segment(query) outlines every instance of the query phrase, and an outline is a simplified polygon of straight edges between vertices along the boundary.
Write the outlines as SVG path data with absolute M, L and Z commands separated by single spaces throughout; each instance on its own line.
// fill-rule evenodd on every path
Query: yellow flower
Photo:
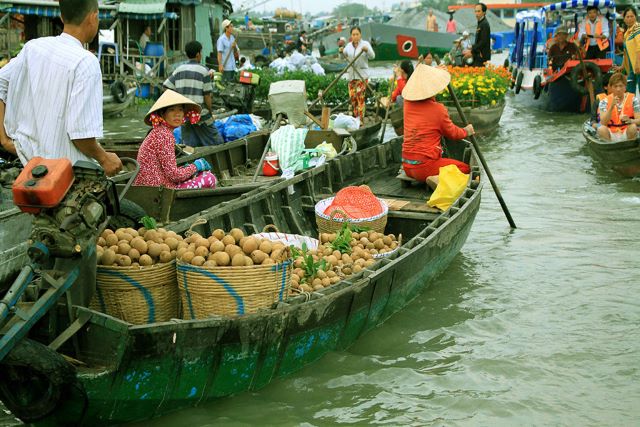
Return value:
M 496 101 L 494 100 L 492 100 L 491 103 L 492 107 L 494 105 L 496 105 Z

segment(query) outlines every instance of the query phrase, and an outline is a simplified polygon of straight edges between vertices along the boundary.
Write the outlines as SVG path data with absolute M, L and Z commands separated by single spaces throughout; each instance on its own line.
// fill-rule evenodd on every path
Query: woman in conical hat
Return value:
M 439 168 L 453 163 L 464 173 L 469 173 L 470 169 L 468 165 L 457 160 L 442 157 L 441 136 L 453 140 L 459 140 L 474 133 L 471 123 L 464 128 L 460 128 L 453 124 L 445 106 L 435 100 L 435 96 L 446 88 L 450 81 L 450 74 L 445 70 L 423 64 L 419 64 L 410 77 L 402 93 L 404 100 L 404 140 L 402 150 L 403 169 L 408 176 L 419 181 L 425 181 L 427 177 L 439 174 Z
M 211 167 L 205 159 L 197 159 L 193 163 L 180 167 L 176 165 L 175 148 L 176 141 L 172 131 L 187 121 L 193 124 L 199 122 L 201 106 L 178 93 L 168 89 L 160 97 L 151 108 L 143 120 L 152 127 L 140 147 L 137 158 L 140 168 L 133 185 L 156 186 L 163 186 L 169 188 L 215 188 L 217 181 L 215 176 L 210 172 Z

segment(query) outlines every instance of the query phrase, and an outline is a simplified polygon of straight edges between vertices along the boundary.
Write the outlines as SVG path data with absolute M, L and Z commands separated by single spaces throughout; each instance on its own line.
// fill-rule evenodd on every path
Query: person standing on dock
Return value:
M 140 52 L 143 54 L 147 44 L 150 40 L 150 38 L 152 34 L 152 30 L 150 25 L 146 25 L 144 30 L 139 40 Z
M 455 34 L 457 31 L 457 26 L 456 22 L 453 18 L 453 13 L 450 13 L 450 16 L 448 21 L 446 25 L 446 32 L 451 34 Z
M 350 62 L 362 51 L 363 53 L 348 70 L 348 89 L 353 111 L 354 117 L 359 117 L 361 126 L 364 126 L 365 106 L 365 98 L 368 81 L 368 61 L 375 58 L 375 54 L 369 42 L 362 40 L 362 36 L 360 28 L 356 26 L 351 29 L 351 41 L 343 48 L 339 49 L 340 53 Z
M 195 102 L 201 107 L 201 116 L 200 121 L 194 124 L 187 122 L 181 126 L 182 139 L 185 145 L 195 147 L 224 144 L 224 142 L 215 125 L 212 114 L 212 99 L 213 85 L 207 68 L 201 64 L 202 58 L 202 45 L 197 41 L 190 41 L 185 47 L 185 52 L 190 61 L 176 68 L 172 75 L 164 81 L 163 87 L 173 90 Z
M 437 21 L 432 9 L 430 9 L 426 20 L 426 30 L 432 32 L 437 32 L 438 30 L 437 25 Z
M 235 37 L 232 33 L 233 29 L 233 25 L 230 20 L 226 19 L 222 22 L 223 32 L 217 40 L 217 53 L 219 68 L 219 72 L 221 72 L 223 81 L 231 82 L 235 80 L 237 67 L 236 66 L 236 56 L 238 53 Z
M 484 3 L 477 3 L 474 9 L 477 22 L 475 41 L 470 50 L 466 50 L 464 53 L 464 58 L 473 58 L 473 66 L 479 67 L 482 66 L 491 59 L 491 45 L 490 34 L 491 32 L 490 25 L 486 17 L 487 7 Z
M 62 35 L 54 37 L 42 37 L 27 42 L 19 54 L 0 70 L 0 141 L 7 150 L 17 154 L 24 166 L 32 158 L 38 156 L 46 158 L 67 158 L 73 163 L 79 160 L 97 160 L 109 177 L 122 170 L 122 163 L 116 154 L 105 151 L 95 139 L 103 137 L 102 94 L 102 76 L 97 56 L 83 48 L 83 43 L 91 43 L 98 31 L 98 0 L 60 0 L 59 4 L 64 27 Z
M 580 26 L 579 34 L 578 36 L 584 48 L 584 59 L 602 59 L 606 58 L 606 54 L 609 47 L 609 26 L 607 20 L 603 18 L 596 6 L 587 6 L 587 15 L 584 22 Z

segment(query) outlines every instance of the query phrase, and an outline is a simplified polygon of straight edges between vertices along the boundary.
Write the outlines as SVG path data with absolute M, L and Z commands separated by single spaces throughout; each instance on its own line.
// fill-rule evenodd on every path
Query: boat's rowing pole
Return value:
M 319 97 L 312 102 L 307 108 L 309 110 L 319 102 L 323 97 L 339 80 L 342 76 L 355 62 L 363 52 L 362 49 L 353 59 L 335 78 L 327 87 L 327 88 L 322 91 Z
M 498 200 L 503 211 L 512 229 L 517 228 L 515 223 L 503 198 L 497 185 L 481 152 L 474 134 L 470 135 L 470 139 L 478 157 L 487 175 Z M 450 82 L 448 85 L 448 90 L 455 104 L 457 110 L 463 123 L 469 123 L 463 111 L 451 84 Z

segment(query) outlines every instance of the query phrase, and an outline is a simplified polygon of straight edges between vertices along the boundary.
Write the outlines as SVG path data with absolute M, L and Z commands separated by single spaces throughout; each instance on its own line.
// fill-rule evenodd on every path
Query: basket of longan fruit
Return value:
M 199 319 L 215 316 L 237 316 L 256 312 L 262 308 L 267 308 L 286 298 L 291 284 L 291 271 L 290 248 L 283 243 L 256 236 L 246 236 L 240 228 L 234 228 L 227 233 L 221 229 L 215 229 L 208 238 L 194 232 L 178 245 L 177 254 L 177 278 L 181 296 L 183 319 Z
M 120 228 L 114 231 L 106 229 L 97 240 L 97 259 L 96 290 L 90 307 L 133 324 L 143 324 L 167 321 L 179 315 L 179 298 L 176 278 L 175 259 L 178 245 L 183 239 L 179 234 L 161 229 L 129 228 Z

